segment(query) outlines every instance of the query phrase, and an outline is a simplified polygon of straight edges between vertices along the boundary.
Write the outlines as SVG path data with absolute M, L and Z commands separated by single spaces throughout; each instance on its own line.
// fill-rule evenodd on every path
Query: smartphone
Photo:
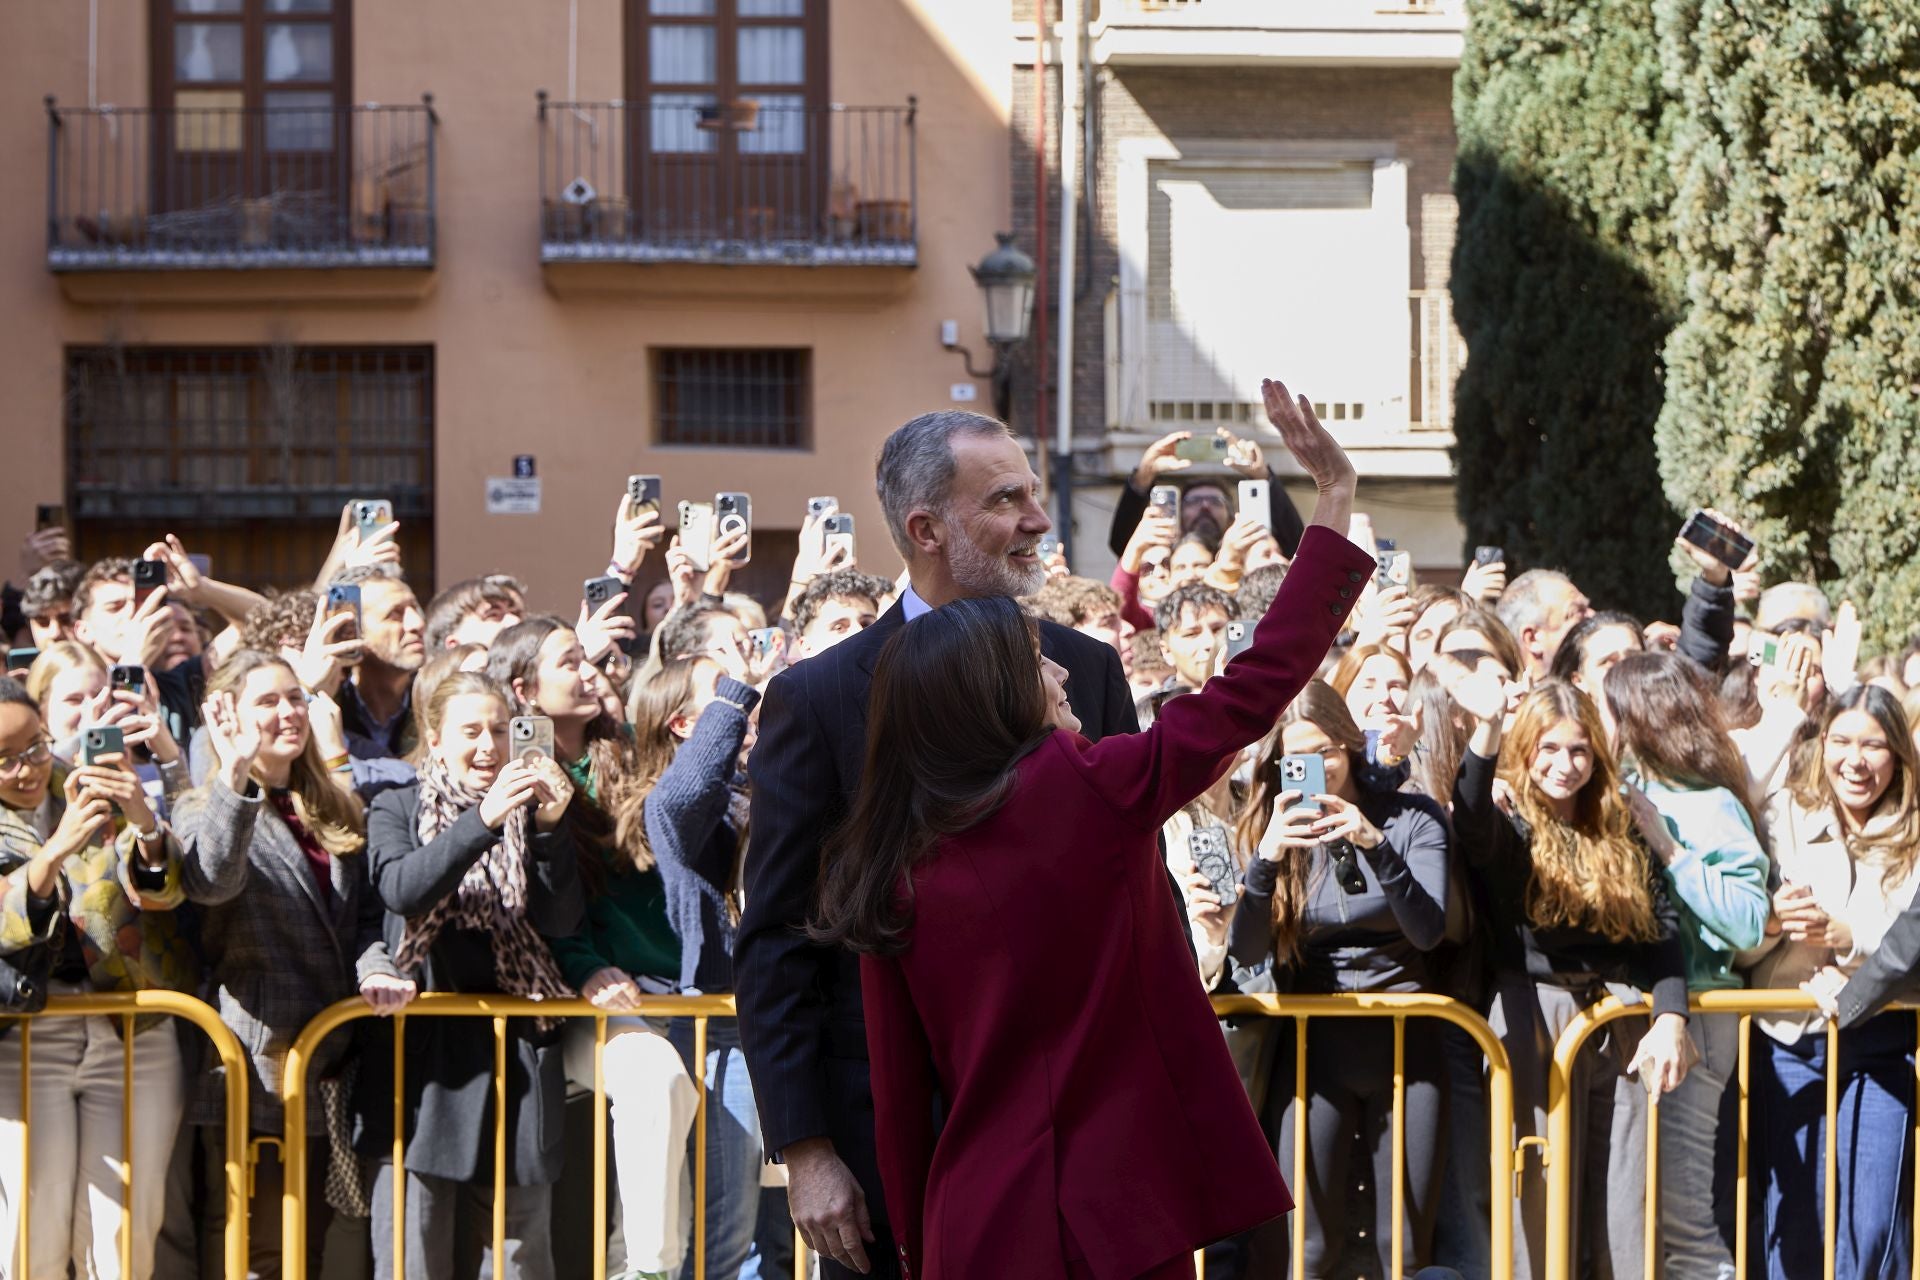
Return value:
M 662 494 L 662 478 L 657 475 L 628 475 L 626 483 L 626 489 L 630 502 L 632 515 L 650 506 L 654 510 L 659 511 Z
M 825 515 L 829 512 L 838 510 L 838 501 L 836 497 L 828 496 L 818 496 L 809 498 L 807 505 L 808 517 L 817 519 Z
M 1229 661 L 1252 646 L 1256 623 L 1244 621 L 1229 621 L 1225 628 L 1225 661 Z
M 1703 510 L 1695 510 L 1688 518 L 1678 536 L 1711 555 L 1730 569 L 1740 569 L 1755 546 L 1754 541 L 1709 515 Z
M 744 532 L 751 536 L 751 497 L 746 493 L 729 492 L 716 495 L 714 506 L 715 528 L 714 537 L 716 541 L 737 532 Z M 751 541 L 746 548 L 730 562 L 736 566 L 743 566 L 751 562 Z
M 163 561 L 143 559 L 132 562 L 132 583 L 134 591 L 134 605 L 137 609 L 157 589 L 164 586 L 166 581 L 166 566 Z
M 1042 537 L 1036 542 L 1036 554 L 1038 558 L 1044 561 L 1063 550 L 1061 540 L 1056 536 L 1049 534 Z
M 391 501 L 383 499 L 361 499 L 353 502 L 353 515 L 361 543 L 365 544 L 376 531 L 394 520 Z
M 333 643 L 360 639 L 362 635 L 361 616 L 361 590 L 358 584 L 333 583 L 327 587 L 324 610 L 326 619 L 348 613 L 353 619 L 352 626 L 333 635 Z
M 1751 635 L 1749 642 L 1749 661 L 1753 666 L 1778 666 L 1782 643 L 1780 638 L 1770 634 L 1756 632 Z
M 1280 764 L 1282 790 L 1300 792 L 1304 799 L 1288 808 L 1287 812 L 1309 811 L 1319 813 L 1323 807 L 1310 797 L 1327 793 L 1327 786 L 1324 760 L 1318 754 L 1296 755 L 1283 755 Z
M 145 688 L 145 669 L 139 665 L 117 664 L 110 669 L 110 688 L 117 690 L 125 689 L 143 695 Z
M 40 650 L 35 647 L 17 647 L 8 649 L 7 664 L 7 671 L 23 670 L 31 667 L 40 655 Z
M 1271 532 L 1273 527 L 1269 491 L 1269 480 L 1241 480 L 1238 486 L 1238 509 L 1241 516 L 1262 526 Z
M 1503 547 L 1492 545 L 1482 545 L 1476 547 L 1473 559 L 1474 565 L 1482 567 L 1496 563 L 1505 563 L 1506 555 Z
M 1195 462 L 1219 463 L 1226 461 L 1231 443 L 1223 436 L 1215 433 L 1203 435 L 1196 434 L 1176 443 L 1175 454 L 1177 458 Z
M 756 654 L 766 656 L 772 654 L 781 637 L 782 631 L 777 627 L 751 629 L 748 633 L 751 646 Z
M 64 506 L 60 504 L 37 504 L 36 509 L 36 531 L 66 527 L 66 518 Z
M 714 511 L 712 504 L 682 500 L 678 506 L 678 535 L 681 549 L 689 558 L 696 571 L 703 573 L 708 570 L 713 533 Z
M 1207 878 L 1212 891 L 1220 898 L 1223 908 L 1234 906 L 1237 899 L 1238 879 L 1237 870 L 1230 852 L 1226 830 L 1221 825 L 1210 825 L 1193 827 L 1188 838 L 1189 853 L 1196 869 Z
M 553 723 L 550 718 L 543 716 L 523 716 L 511 718 L 509 725 L 509 737 L 512 758 L 524 761 L 532 756 L 543 755 L 551 759 L 555 756 Z
M 1327 847 L 1328 859 L 1335 878 L 1345 893 L 1353 896 L 1367 893 L 1368 887 L 1364 873 L 1359 865 L 1355 846 L 1345 839 L 1332 841 Z
M 823 524 L 824 534 L 824 549 L 829 553 L 838 545 L 845 545 L 849 561 L 854 557 L 854 534 L 855 526 L 854 515 L 836 512 L 827 517 Z
M 1393 550 L 1390 539 L 1384 548 L 1376 554 L 1376 584 L 1382 588 L 1396 586 L 1407 587 L 1411 578 L 1411 553 Z
M 588 606 L 589 614 L 595 612 L 610 599 L 626 590 L 626 585 L 617 578 L 610 575 L 605 575 L 585 580 L 583 584 L 583 598 Z
M 123 730 L 118 725 L 89 725 L 81 729 L 81 760 L 84 765 L 95 765 L 102 757 L 110 755 L 125 755 L 125 744 Z
M 1161 512 L 1167 519 L 1178 519 L 1181 496 L 1180 490 L 1176 486 L 1168 485 L 1159 485 L 1153 487 L 1150 493 L 1150 505 Z

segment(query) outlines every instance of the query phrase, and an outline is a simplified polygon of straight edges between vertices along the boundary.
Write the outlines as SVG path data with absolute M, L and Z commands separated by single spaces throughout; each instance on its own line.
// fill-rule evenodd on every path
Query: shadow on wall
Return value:
M 1547 566 L 1566 570 L 1597 607 L 1625 609 L 1645 618 L 1677 618 L 1679 603 L 1667 561 L 1680 520 L 1662 492 L 1652 431 L 1663 402 L 1662 347 L 1672 323 L 1646 277 L 1584 229 L 1560 200 L 1486 151 L 1462 150 L 1454 171 L 1461 218 L 1451 277 L 1455 316 L 1471 354 L 1456 389 L 1455 420 L 1459 512 L 1472 542 L 1507 547 L 1510 571 Z

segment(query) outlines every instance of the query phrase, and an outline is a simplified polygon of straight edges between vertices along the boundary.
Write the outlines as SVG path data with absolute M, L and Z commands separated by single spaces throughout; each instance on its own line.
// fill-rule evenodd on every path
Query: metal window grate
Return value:
M 346 500 L 385 496 L 393 502 L 410 571 L 429 568 L 433 506 L 433 351 L 431 347 L 321 348 L 280 344 L 261 348 L 74 347 L 67 350 L 66 440 L 70 513 L 86 555 L 97 555 L 169 530 L 219 545 L 220 576 L 251 585 L 297 581 L 317 568 Z
M 804 449 L 810 444 L 810 351 L 803 349 L 654 349 L 652 356 L 657 440 L 658 444 L 778 449 Z

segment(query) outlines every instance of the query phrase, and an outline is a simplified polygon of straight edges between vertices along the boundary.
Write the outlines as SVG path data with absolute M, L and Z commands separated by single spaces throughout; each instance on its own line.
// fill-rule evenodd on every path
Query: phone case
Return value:
M 751 536 L 751 497 L 744 493 L 724 493 L 716 495 L 714 505 L 714 524 L 713 539 L 717 541 L 730 533 L 743 529 Z M 746 551 L 732 560 L 734 566 L 743 566 L 751 562 L 751 545 L 750 540 Z
M 695 570 L 704 574 L 710 567 L 710 555 L 713 532 L 714 509 L 710 503 L 683 501 L 679 505 L 679 538 L 682 551 L 689 557 Z
M 1175 456 L 1181 459 L 1198 462 L 1220 462 L 1226 459 L 1230 446 L 1224 438 L 1216 434 L 1193 436 L 1176 444 Z
M 1177 518 L 1180 504 L 1180 492 L 1176 486 L 1161 485 L 1154 486 L 1150 493 L 1150 505 L 1166 513 L 1170 518 Z
M 1254 641 L 1255 625 L 1242 621 L 1228 622 L 1225 632 L 1225 658 L 1229 661 L 1251 647 Z
M 625 590 L 625 586 L 618 579 L 609 575 L 586 580 L 583 584 L 583 598 L 591 610 L 596 610 L 616 595 Z
M 124 731 L 117 725 L 103 726 L 97 725 L 84 727 L 81 736 L 83 764 L 91 765 L 104 755 L 125 754 Z
M 355 523 L 363 541 L 382 526 L 393 522 L 392 506 L 388 500 L 360 500 L 355 503 Z
M 1305 797 L 1328 793 L 1324 761 L 1319 755 L 1284 755 L 1280 762 L 1282 791 L 1299 791 Z M 1304 800 L 1290 807 L 1289 812 L 1304 810 L 1320 812 L 1320 804 L 1309 799 Z
M 1190 833 L 1188 842 L 1189 852 L 1196 869 L 1207 878 L 1214 893 L 1220 898 L 1223 907 L 1231 907 L 1237 901 L 1238 875 L 1229 848 L 1225 830 L 1217 826 L 1195 827 Z
M 509 734 L 513 758 L 523 760 L 530 755 L 544 755 L 550 758 L 554 757 L 553 725 L 551 719 L 543 716 L 515 717 L 510 721 Z
M 627 491 L 636 511 L 644 508 L 650 505 L 657 510 L 659 506 L 662 493 L 662 478 L 655 475 L 629 475 L 627 482 Z
M 1269 491 L 1269 482 L 1262 480 L 1242 480 L 1239 485 L 1239 514 L 1271 531 L 1273 527 Z

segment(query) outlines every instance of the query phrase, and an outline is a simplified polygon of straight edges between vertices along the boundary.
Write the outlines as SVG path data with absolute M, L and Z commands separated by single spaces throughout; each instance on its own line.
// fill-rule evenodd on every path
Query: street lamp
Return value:
M 997 247 L 969 270 L 982 293 L 985 316 L 985 335 L 994 353 L 991 367 L 984 371 L 975 368 L 970 351 L 953 339 L 943 344 L 962 355 L 968 376 L 991 382 L 996 415 L 1004 421 L 1010 416 L 1010 368 L 1008 349 L 1028 339 L 1034 300 L 1035 264 L 1030 257 L 1013 246 L 1011 233 L 997 232 Z

